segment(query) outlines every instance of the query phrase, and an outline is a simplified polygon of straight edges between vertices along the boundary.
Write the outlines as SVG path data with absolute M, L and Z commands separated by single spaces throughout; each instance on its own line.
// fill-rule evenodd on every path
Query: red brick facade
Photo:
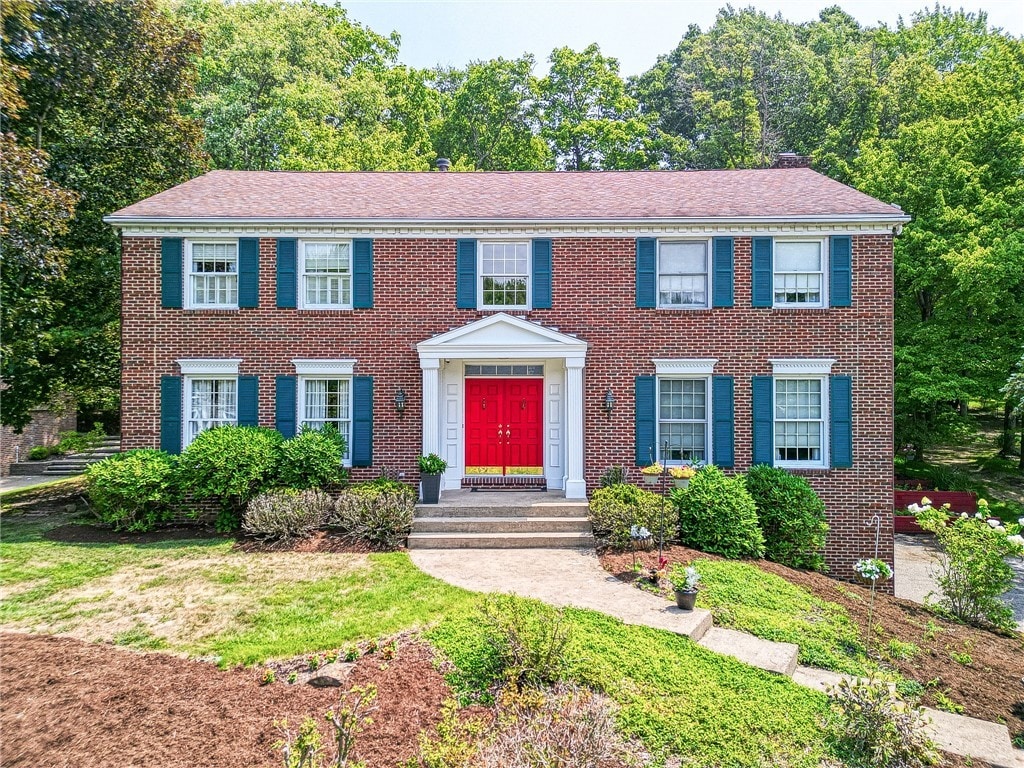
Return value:
M 735 376 L 735 455 L 737 472 L 751 465 L 751 376 L 773 374 L 769 358 L 835 358 L 834 373 L 853 377 L 854 468 L 801 471 L 826 502 L 831 530 L 826 557 L 835 576 L 850 577 L 853 560 L 873 555 L 875 533 L 867 527 L 875 513 L 882 521 L 880 556 L 892 563 L 892 238 L 886 234 L 853 236 L 853 307 L 810 310 L 751 308 L 751 238 L 735 237 L 735 306 L 688 312 L 635 308 L 635 240 L 631 237 L 553 237 L 552 272 L 552 309 L 526 312 L 526 318 L 577 336 L 589 344 L 584 372 L 585 475 L 588 489 L 595 487 L 602 472 L 612 465 L 634 466 L 633 377 L 654 372 L 653 358 L 718 358 L 714 373 Z M 415 344 L 491 313 L 456 309 L 456 245 L 454 239 L 382 238 L 374 239 L 374 308 L 345 311 L 310 311 L 275 307 L 275 240 L 269 237 L 260 240 L 260 308 L 225 311 L 166 309 L 160 307 L 160 239 L 132 236 L 123 238 L 123 352 L 122 432 L 124 449 L 159 446 L 159 384 L 161 375 L 179 375 L 178 358 L 242 358 L 239 374 L 260 376 L 260 424 L 274 426 L 274 376 L 294 373 L 292 358 L 354 358 L 358 375 L 374 375 L 374 468 L 353 470 L 356 477 L 374 477 L 383 468 L 413 479 L 422 436 L 421 370 Z M 392 403 L 399 388 L 408 394 L 408 407 L 400 416 Z M 609 388 L 617 401 L 610 417 L 601 407 Z

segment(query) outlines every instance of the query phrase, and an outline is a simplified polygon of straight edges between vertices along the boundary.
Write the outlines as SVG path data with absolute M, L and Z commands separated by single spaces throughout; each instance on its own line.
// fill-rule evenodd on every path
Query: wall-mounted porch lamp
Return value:
M 403 415 L 406 407 L 407 397 L 404 389 L 400 388 L 395 395 L 395 408 L 399 415 Z
M 615 399 L 610 388 L 606 392 L 603 402 L 602 407 L 605 413 L 609 416 L 611 415 L 614 408 Z

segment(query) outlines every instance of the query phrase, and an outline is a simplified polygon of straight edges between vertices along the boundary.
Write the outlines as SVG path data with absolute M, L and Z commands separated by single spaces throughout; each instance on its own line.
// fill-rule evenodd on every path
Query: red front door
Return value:
M 466 475 L 543 475 L 542 429 L 543 425 L 542 399 L 543 379 L 466 379 Z

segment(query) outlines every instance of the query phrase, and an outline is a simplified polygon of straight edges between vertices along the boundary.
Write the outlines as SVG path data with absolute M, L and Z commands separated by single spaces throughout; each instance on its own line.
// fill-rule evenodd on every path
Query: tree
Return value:
M 51 207 L 40 214 L 55 251 L 67 254 L 60 269 L 37 287 L 36 306 L 48 305 L 48 320 L 36 312 L 40 324 L 35 338 L 18 338 L 18 361 L 5 361 L 5 400 L 2 417 L 6 424 L 24 423 L 28 408 L 45 402 L 44 394 L 57 385 L 71 391 L 83 405 L 111 406 L 116 403 L 118 388 L 119 247 L 116 233 L 102 221 L 103 215 L 186 179 L 202 168 L 199 125 L 181 114 L 179 104 L 191 95 L 198 39 L 194 33 L 181 31 L 174 19 L 153 0 L 114 3 L 103 0 L 28 2 L 26 12 L 4 17 L 3 62 L 18 69 L 17 90 L 24 107 L 3 114 L 3 130 L 13 133 L 19 143 L 46 154 L 18 161 L 46 174 L 53 187 L 34 181 L 29 189 L 47 196 Z M 63 219 L 64 201 L 55 189 L 73 190 L 78 198 L 74 219 Z M 18 297 L 11 316 L 25 316 Z
M 218 0 L 187 0 L 179 10 L 180 20 L 203 35 L 203 51 L 199 61 L 199 81 L 192 111 L 205 125 L 205 146 L 215 167 L 248 170 L 281 169 L 304 170 L 418 170 L 428 168 L 433 154 L 428 127 L 437 115 L 437 95 L 425 85 L 426 74 L 396 65 L 398 37 L 385 38 L 348 19 L 345 9 L 304 0 L 296 3 L 267 0 L 231 4 Z
M 1019 423 L 1021 430 L 1018 468 L 1024 471 L 1024 351 L 1021 356 L 1002 391 L 1005 397 L 1008 408 L 1008 414 L 1015 416 Z M 1008 444 L 1004 443 L 1004 447 L 1012 450 L 1013 445 L 1012 432 Z
M 615 58 L 601 56 L 598 45 L 592 44 L 579 54 L 567 47 L 555 49 L 549 57 L 550 66 L 549 75 L 540 81 L 541 136 L 548 142 L 558 168 L 568 170 L 631 169 L 654 167 L 657 162 L 657 134 L 648 118 L 640 111 L 638 103 L 627 92 Z
M 524 55 L 518 59 L 508 60 L 501 58 L 470 63 L 465 69 L 442 69 L 437 74 L 434 84 L 441 96 L 441 118 L 434 130 L 434 145 L 438 155 L 451 159 L 456 167 L 464 166 L 477 170 L 547 170 L 553 165 L 550 149 L 539 136 L 538 82 L 532 73 L 535 61 L 531 55 Z

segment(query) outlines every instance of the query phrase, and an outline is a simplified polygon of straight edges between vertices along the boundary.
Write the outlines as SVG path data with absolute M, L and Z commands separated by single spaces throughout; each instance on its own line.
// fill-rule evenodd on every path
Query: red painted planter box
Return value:
M 894 495 L 894 533 L 923 533 L 914 516 L 910 514 L 904 514 L 908 505 L 913 504 L 920 504 L 922 498 L 927 497 L 932 503 L 933 507 L 938 508 L 948 503 L 952 512 L 974 514 L 977 510 L 977 498 L 974 492 L 932 491 L 915 491 L 895 490 Z

